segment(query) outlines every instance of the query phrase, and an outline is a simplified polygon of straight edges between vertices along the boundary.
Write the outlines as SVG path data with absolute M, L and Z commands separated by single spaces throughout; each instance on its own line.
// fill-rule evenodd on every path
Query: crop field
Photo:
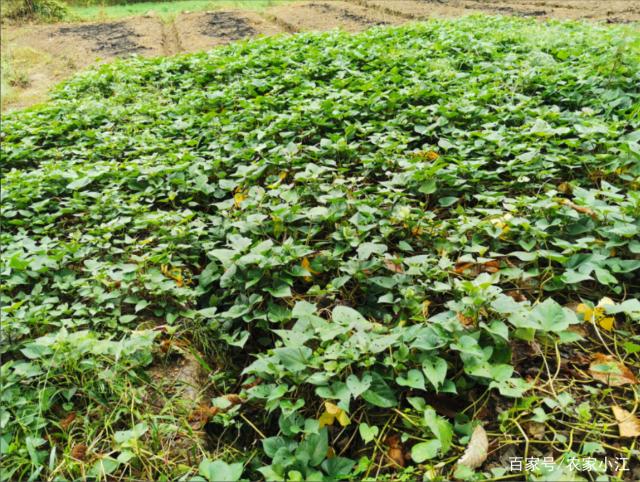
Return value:
M 287 0 L 192 0 L 157 2 L 138 2 L 125 5 L 82 5 L 83 0 L 72 0 L 69 21 L 49 24 L 25 24 L 3 23 L 1 44 L 3 64 L 1 107 L 4 112 L 26 107 L 46 100 L 51 87 L 87 67 L 134 55 L 149 57 L 201 51 L 236 40 L 277 34 L 340 29 L 355 32 L 375 26 L 404 24 L 431 18 L 447 18 L 482 13 L 494 15 L 507 15 L 542 20 L 551 18 L 622 24 L 640 21 L 640 0 L 326 0 L 297 1 Z
M 0 384 L 0 481 L 139 480 L 213 482 L 246 480 L 335 481 L 640 481 L 640 33 L 635 22 L 589 22 L 540 18 L 581 5 L 580 1 L 499 2 L 427 2 L 365 1 L 271 5 L 268 9 L 190 12 L 167 22 L 155 14 L 131 19 L 15 27 L 13 34 L 40 28 L 55 40 L 30 36 L 33 50 L 53 42 L 79 64 L 98 54 L 106 59 L 55 87 L 48 101 L 3 114 L 1 128 L 0 294 L 2 325 Z M 457 18 L 421 9 L 488 10 Z M 619 18 L 634 2 L 611 2 L 607 15 Z

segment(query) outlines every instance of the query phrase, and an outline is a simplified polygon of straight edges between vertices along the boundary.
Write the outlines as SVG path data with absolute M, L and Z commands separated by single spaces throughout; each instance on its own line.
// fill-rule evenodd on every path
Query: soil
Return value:
M 289 5 L 285 5 L 268 10 L 268 13 L 273 21 L 288 26 L 287 31 L 318 31 L 338 28 L 348 31 L 359 31 L 377 25 L 399 24 L 405 21 L 402 17 L 383 11 L 368 8 L 362 5 L 338 1 L 325 2 L 313 1 L 311 2 Z
M 40 24 L 18 25 L 2 24 L 2 57 L 7 59 L 16 80 L 11 84 L 12 94 L 3 98 L 2 111 L 25 107 L 44 100 L 50 87 L 78 71 L 99 63 L 134 54 L 146 56 L 168 55 L 206 50 L 222 44 L 255 36 L 312 30 L 325 30 L 338 28 L 348 31 L 357 31 L 380 25 L 395 24 L 432 17 L 449 17 L 479 13 L 510 15 L 543 19 L 549 18 L 576 19 L 609 23 L 640 22 L 640 0 L 352 0 L 348 1 L 311 0 L 273 7 L 262 12 L 231 10 L 179 14 L 172 20 L 162 20 L 152 13 L 143 16 L 116 21 L 97 23 L 44 25 Z
M 640 0 L 492 0 L 356 0 L 357 3 L 371 9 L 397 14 L 406 18 L 419 19 L 435 16 L 440 17 L 456 16 L 483 12 L 483 13 L 543 18 L 579 19 L 595 21 L 604 21 L 608 23 L 618 23 L 640 21 Z
M 195 356 L 188 352 L 184 352 L 179 355 L 173 355 L 161 362 L 157 362 L 148 369 L 148 374 L 153 382 L 146 395 L 146 400 L 153 411 L 157 414 L 170 410 L 185 417 L 190 417 L 190 414 L 195 413 L 200 405 L 207 396 L 207 379 L 200 365 Z M 159 439 L 163 455 L 168 459 L 182 463 L 191 464 L 198 459 L 201 452 L 207 443 L 206 434 L 199 425 L 187 430 L 177 427 L 162 432 Z
M 137 42 L 141 35 L 137 33 L 128 25 L 124 22 L 108 23 L 90 24 L 66 27 L 62 27 L 57 31 L 62 35 L 77 35 L 86 40 L 91 41 L 95 44 L 90 48 L 95 52 L 103 52 L 109 55 L 118 56 L 129 54 L 137 53 L 148 49 Z
M 44 33 L 55 39 L 55 44 L 71 44 L 86 51 L 97 53 L 102 57 L 113 58 L 127 56 L 133 54 L 142 54 L 146 56 L 160 55 L 164 52 L 159 48 L 162 30 L 162 23 L 160 19 L 153 16 L 144 16 L 139 18 L 110 22 L 75 24 L 66 24 Z M 37 31 L 31 33 L 38 35 Z
M 334 4 L 320 3 L 309 3 L 310 7 L 317 10 L 323 14 L 337 15 L 341 20 L 350 21 L 363 25 L 389 25 L 390 22 L 383 20 L 376 20 L 348 9 L 338 7 Z
M 160 55 L 164 53 L 161 47 L 161 23 L 159 19 L 142 17 L 115 22 L 97 23 L 66 23 L 50 25 L 30 24 L 20 26 L 2 25 L 2 57 L 9 62 L 13 75 L 17 75 L 22 81 L 20 86 L 11 86 L 12 91 L 9 97 L 3 98 L 2 110 L 10 110 L 26 107 L 45 100 L 51 87 L 79 71 L 93 65 L 111 61 L 115 58 L 135 54 L 149 56 Z
M 216 12 L 207 14 L 206 22 L 200 34 L 217 38 L 225 38 L 231 40 L 237 40 L 252 36 L 257 33 L 248 23 L 246 19 L 236 16 L 229 12 Z
M 212 12 L 190 13 L 178 16 L 175 21 L 175 26 L 180 40 L 182 51 L 191 52 L 206 50 L 219 45 L 238 40 L 261 35 L 273 35 L 283 32 L 283 29 L 255 12 L 230 10 Z
M 148 371 L 150 376 L 159 389 L 159 391 L 164 397 L 180 399 L 195 407 L 197 403 L 201 401 L 202 395 L 205 389 L 206 381 L 202 368 L 195 356 L 188 352 L 185 352 L 180 355 L 172 357 L 165 362 L 159 362 L 151 367 Z M 159 405 L 163 401 L 159 400 L 154 404 Z

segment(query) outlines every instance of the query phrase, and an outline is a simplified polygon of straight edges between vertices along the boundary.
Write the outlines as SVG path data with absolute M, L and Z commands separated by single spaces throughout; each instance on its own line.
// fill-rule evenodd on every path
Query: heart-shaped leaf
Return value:
M 354 399 L 358 398 L 361 394 L 368 390 L 371 385 L 371 377 L 369 374 L 365 374 L 359 379 L 356 375 L 352 374 L 347 377 L 346 382 L 347 387 L 351 394 Z
M 374 440 L 379 433 L 379 428 L 376 426 L 369 426 L 367 423 L 363 422 L 359 424 L 359 432 L 362 439 L 366 444 Z

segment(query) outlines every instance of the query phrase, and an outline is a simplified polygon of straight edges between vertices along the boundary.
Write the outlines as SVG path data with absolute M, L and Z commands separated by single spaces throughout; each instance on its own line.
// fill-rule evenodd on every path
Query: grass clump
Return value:
M 63 1 L 55 0 L 7 0 L 3 2 L 2 13 L 2 17 L 7 19 L 23 21 L 30 20 L 49 22 L 61 21 L 69 17 L 69 10 L 67 6 Z
M 4 478 L 74 477 L 170 478 L 197 475 L 205 480 L 305 480 L 368 479 L 497 480 L 510 476 L 535 480 L 622 480 L 637 467 L 637 448 L 618 429 L 614 406 L 634 414 L 640 347 L 640 188 L 638 33 L 630 28 L 472 16 L 367 32 L 310 34 L 240 43 L 205 53 L 162 59 L 133 59 L 99 67 L 60 86 L 50 103 L 5 116 L 2 125 L 2 248 L 3 355 L 2 470 Z M 197 406 L 157 391 L 158 373 L 193 356 L 204 373 Z M 509 466 L 509 457 L 553 459 L 553 464 Z M 455 465 L 472 438 L 473 458 L 479 464 Z M 170 448 L 177 439 L 197 447 L 177 455 Z M 489 439 L 490 455 L 478 434 L 480 425 Z M 618 466 L 584 463 L 606 457 Z

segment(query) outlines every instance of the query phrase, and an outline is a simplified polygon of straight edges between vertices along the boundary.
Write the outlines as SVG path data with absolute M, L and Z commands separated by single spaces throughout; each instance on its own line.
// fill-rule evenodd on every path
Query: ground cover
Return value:
M 79 75 L 57 89 L 51 102 L 2 117 L 2 346 L 1 471 L 3 480 L 92 477 L 223 480 L 417 479 L 442 480 L 637 480 L 640 259 L 640 37 L 634 28 L 479 16 L 373 29 L 356 35 L 334 32 L 240 42 L 205 53 L 115 62 Z

